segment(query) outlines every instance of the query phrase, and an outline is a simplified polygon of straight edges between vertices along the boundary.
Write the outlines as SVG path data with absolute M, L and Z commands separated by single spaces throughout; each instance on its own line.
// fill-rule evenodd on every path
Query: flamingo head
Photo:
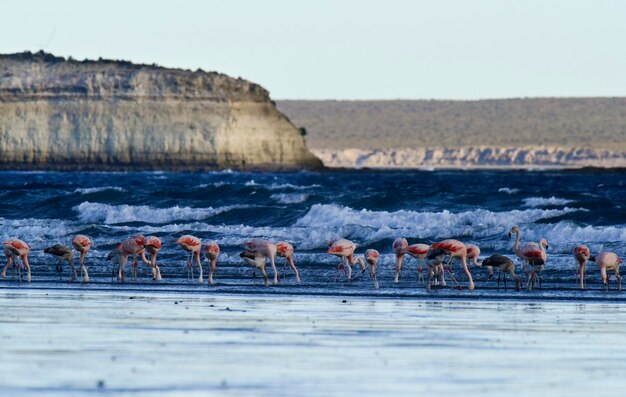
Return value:
M 542 238 L 540 241 L 540 245 L 545 247 L 545 249 L 549 249 L 549 245 L 546 239 Z
M 509 240 L 511 238 L 513 234 L 518 234 L 520 233 L 520 229 L 516 226 L 513 226 L 508 233 Z

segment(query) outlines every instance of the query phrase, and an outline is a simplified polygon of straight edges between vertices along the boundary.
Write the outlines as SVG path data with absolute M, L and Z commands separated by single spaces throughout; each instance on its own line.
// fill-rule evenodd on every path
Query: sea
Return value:
M 46 395 L 294 395 L 415 395 L 424 393 L 478 395 L 614 395 L 625 390 L 626 350 L 626 291 L 620 292 L 612 274 L 609 292 L 603 290 L 598 266 L 587 264 L 587 289 L 579 289 L 572 250 L 576 244 L 586 244 L 593 254 L 608 250 L 626 258 L 626 173 L 618 170 L 430 170 L 408 171 L 340 170 L 317 172 L 253 173 L 227 170 L 201 173 L 127 172 L 114 173 L 0 172 L 0 234 L 3 240 L 19 237 L 31 246 L 32 283 L 27 283 L 12 269 L 0 283 L 0 394 L 9 396 Z M 469 291 L 458 261 L 453 267 L 462 288 L 449 281 L 447 287 L 427 291 L 418 281 L 418 260 L 407 257 L 397 286 L 393 281 L 395 259 L 391 247 L 393 240 L 403 236 L 410 243 L 432 243 L 450 238 L 480 246 L 482 259 L 496 253 L 516 259 L 507 233 L 513 225 L 520 227 L 522 243 L 547 239 L 549 247 L 540 289 L 515 291 L 510 280 L 506 290 L 488 277 L 486 269 L 470 265 L 477 289 Z M 153 282 L 149 268 L 139 263 L 137 280 L 131 279 L 129 265 L 125 283 L 118 283 L 106 255 L 126 238 L 138 234 L 159 236 L 164 245 L 157 258 L 164 280 Z M 245 242 L 253 237 L 292 243 L 302 282 L 296 285 L 293 272 L 278 258 L 279 284 L 267 286 L 239 256 Z M 326 253 L 328 241 L 344 237 L 357 243 L 356 256 L 373 247 L 381 253 L 378 269 L 379 290 L 368 273 L 355 269 L 353 281 L 336 272 L 338 259 Z M 215 286 L 207 286 L 208 262 L 204 261 L 205 283 L 190 278 L 189 257 L 174 241 L 187 233 L 220 244 Z M 91 282 L 70 281 L 66 262 L 57 273 L 57 259 L 42 251 L 57 242 L 68 245 L 75 234 L 87 234 L 94 243 L 86 259 Z M 517 273 L 524 279 L 523 265 L 517 261 Z

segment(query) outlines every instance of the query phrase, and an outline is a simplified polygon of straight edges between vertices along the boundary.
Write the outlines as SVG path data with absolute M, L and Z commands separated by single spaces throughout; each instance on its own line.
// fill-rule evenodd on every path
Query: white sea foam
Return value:
M 23 240 L 30 244 L 32 249 L 32 243 L 45 242 L 61 242 L 60 238 L 71 234 L 79 230 L 80 225 L 72 225 L 65 221 L 57 219 L 35 219 L 31 218 L 23 219 L 8 219 L 0 218 L 0 235 L 3 241 L 10 238 L 18 238 Z
M 162 224 L 172 222 L 178 220 L 202 220 L 233 209 L 240 208 L 245 208 L 248 206 L 227 206 L 215 208 L 210 207 L 206 208 L 196 208 L 175 206 L 170 208 L 156 208 L 144 205 L 137 206 L 129 205 L 113 205 L 98 203 L 84 202 L 73 208 L 78 213 L 79 219 L 84 222 L 102 222 L 106 224 L 113 224 L 133 222 L 141 222 Z
M 500 192 L 508 194 L 514 194 L 519 192 L 521 190 L 517 188 L 513 188 L 503 187 L 497 190 Z
M 286 189 L 299 190 L 303 190 L 319 188 L 322 186 L 317 184 L 309 185 L 296 185 L 288 183 L 278 184 L 274 183 L 270 184 L 260 184 L 254 181 L 255 180 L 250 180 L 243 185 L 248 186 L 254 186 L 264 188 L 270 190 L 282 190 Z
M 281 203 L 286 204 L 295 204 L 305 202 L 309 197 L 309 195 L 304 193 L 278 193 L 273 195 L 272 193 L 271 198 Z
M 127 191 L 126 190 L 120 187 L 112 186 L 103 186 L 105 187 L 87 188 L 79 188 L 75 189 L 75 193 L 87 194 L 91 194 L 105 191 L 110 190 L 121 192 Z
M 553 196 L 548 198 L 538 197 L 532 197 L 523 199 L 523 205 L 526 207 L 533 207 L 554 206 L 560 206 L 568 204 L 573 202 L 575 200 L 570 200 L 561 198 L 557 198 Z

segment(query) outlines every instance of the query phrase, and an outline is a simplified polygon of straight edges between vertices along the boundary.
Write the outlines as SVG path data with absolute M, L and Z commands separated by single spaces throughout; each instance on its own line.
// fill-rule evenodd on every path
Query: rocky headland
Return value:
M 180 70 L 113 60 L 78 61 L 42 53 L 24 53 L 0 55 L 0 169 L 95 170 L 135 170 L 148 169 L 171 170 L 248 169 L 279 170 L 320 168 L 323 164 L 307 149 L 303 134 L 276 108 L 267 91 L 257 84 L 213 72 Z

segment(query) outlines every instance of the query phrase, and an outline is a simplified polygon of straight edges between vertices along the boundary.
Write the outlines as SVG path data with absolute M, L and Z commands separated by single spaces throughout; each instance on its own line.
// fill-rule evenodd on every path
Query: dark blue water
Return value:
M 338 289 L 366 294 L 373 293 L 367 274 L 349 284 L 331 285 L 337 259 L 325 254 L 327 241 L 341 237 L 351 239 L 358 244 L 357 253 L 361 254 L 368 248 L 377 248 L 383 255 L 380 264 L 381 295 L 387 290 L 413 291 L 418 287 L 415 278 L 416 261 L 409 259 L 398 288 L 393 286 L 391 243 L 396 237 L 406 237 L 410 243 L 430 243 L 448 238 L 454 238 L 480 246 L 483 258 L 496 252 L 514 257 L 507 232 L 514 224 L 522 229 L 522 243 L 546 238 L 550 245 L 544 279 L 544 290 L 574 290 L 574 262 L 570 251 L 577 242 L 587 244 L 593 252 L 611 250 L 623 257 L 626 253 L 626 203 L 625 174 L 618 172 L 514 172 L 492 171 L 408 172 L 242 173 L 236 172 L 192 173 L 100 173 L 0 172 L 0 231 L 2 239 L 19 238 L 29 243 L 32 251 L 33 284 L 55 281 L 55 259 L 44 254 L 42 249 L 55 243 L 69 244 L 69 238 L 79 233 L 91 236 L 95 244 L 88 258 L 93 288 L 110 282 L 111 265 L 103 258 L 118 242 L 133 234 L 157 235 L 165 244 L 159 257 L 165 284 L 186 284 L 186 256 L 174 242 L 182 234 L 193 234 L 206 241 L 213 240 L 219 243 L 223 252 L 218 265 L 221 287 L 252 285 L 251 270 L 242 264 L 238 256 L 243 242 L 253 237 L 291 241 L 296 249 L 296 263 L 301 268 L 303 285 L 291 289 L 298 293 L 334 291 Z M 494 282 L 487 282 L 485 269 L 473 268 L 477 290 L 494 288 Z M 589 286 L 599 288 L 599 273 L 592 263 L 589 267 Z M 150 284 L 147 268 L 141 266 L 139 285 Z M 293 275 L 288 272 L 281 285 L 293 285 Z

